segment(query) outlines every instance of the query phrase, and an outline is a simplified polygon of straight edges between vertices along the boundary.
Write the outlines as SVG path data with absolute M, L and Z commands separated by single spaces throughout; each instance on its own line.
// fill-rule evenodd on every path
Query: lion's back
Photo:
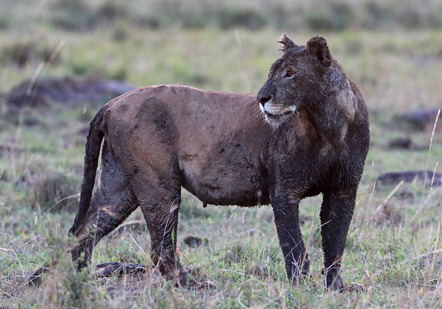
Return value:
M 149 87 L 137 89 L 109 103 L 105 118 L 105 138 L 117 155 L 116 160 L 122 163 L 124 169 L 131 170 L 131 165 L 149 165 L 165 173 L 169 168 L 169 162 L 175 162 L 180 171 L 184 187 L 206 202 L 217 204 L 240 204 L 251 205 L 256 203 L 257 191 L 264 191 L 264 183 L 260 180 L 262 175 L 261 152 L 266 146 L 272 134 L 272 130 L 264 121 L 260 113 L 256 99 L 253 95 L 206 91 L 184 86 L 171 85 Z

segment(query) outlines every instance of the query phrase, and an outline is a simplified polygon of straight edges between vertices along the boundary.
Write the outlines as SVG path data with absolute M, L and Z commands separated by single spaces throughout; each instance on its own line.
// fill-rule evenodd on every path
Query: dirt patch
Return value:
M 434 125 L 438 112 L 439 108 L 428 108 L 426 109 L 422 109 L 416 110 L 406 113 L 394 116 L 393 120 L 399 127 L 409 131 L 423 131 L 432 132 Z M 439 132 L 442 131 L 442 125 L 438 125 L 435 129 Z
M 388 149 L 397 150 L 410 150 L 408 151 L 417 150 L 428 150 L 428 146 L 424 146 L 418 145 L 413 141 L 411 137 L 399 137 L 390 140 L 387 147 Z
M 116 274 L 120 276 L 126 274 L 134 275 L 138 274 L 142 274 L 147 272 L 147 268 L 144 264 L 134 263 L 126 263 L 111 262 L 107 263 L 97 264 L 96 269 L 95 276 L 100 277 L 108 277 L 114 274 Z
M 429 186 L 442 186 L 442 174 L 438 173 L 434 173 L 430 171 L 406 171 L 404 172 L 394 172 L 382 174 L 377 178 L 377 183 L 381 185 L 398 185 L 401 181 L 408 182 L 415 182 L 424 183 Z
M 107 289 L 108 294 L 112 296 L 115 293 L 121 292 L 123 289 L 131 292 L 136 293 L 145 288 L 146 284 L 158 285 L 162 283 L 163 279 L 157 268 L 137 263 L 126 263 L 110 262 L 108 263 L 103 263 L 96 266 L 95 276 L 98 278 L 108 278 L 115 275 L 119 277 L 124 277 L 124 280 L 117 285 L 113 284 Z M 189 272 L 200 284 L 191 288 L 196 289 L 212 289 L 217 287 L 212 282 L 208 281 L 206 276 L 201 274 L 199 270 L 194 270 L 190 269 Z
M 6 105 L 8 110 L 15 112 L 20 111 L 23 107 L 38 108 L 48 107 L 52 104 L 59 104 L 67 106 L 73 106 L 86 103 L 92 105 L 100 105 L 105 103 L 111 99 L 135 88 L 134 87 L 121 81 L 95 79 L 79 80 L 69 77 L 63 77 L 61 78 L 45 78 L 35 82 L 31 80 L 26 80 L 13 88 L 6 96 Z
M 208 239 L 204 238 L 197 237 L 193 236 L 188 236 L 184 238 L 184 244 L 192 248 L 195 248 L 200 246 L 203 245 L 207 246 L 208 244 Z

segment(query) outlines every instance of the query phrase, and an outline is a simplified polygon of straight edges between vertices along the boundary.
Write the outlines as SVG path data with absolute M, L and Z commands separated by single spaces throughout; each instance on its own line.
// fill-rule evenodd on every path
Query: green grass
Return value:
M 31 109 L 13 117 L 6 113 L 5 100 L 0 98 L 0 305 L 8 308 L 89 308 L 147 308 L 245 308 L 340 307 L 435 308 L 442 306 L 441 264 L 442 192 L 440 187 L 424 187 L 421 183 L 402 184 L 391 197 L 394 187 L 373 186 L 377 176 L 383 172 L 411 170 L 434 170 L 441 172 L 442 130 L 421 132 L 405 131 L 393 121 L 393 115 L 424 107 L 440 107 L 442 71 L 441 52 L 442 31 L 421 29 L 370 32 L 362 28 L 357 31 L 325 32 L 332 53 L 362 90 L 371 114 L 372 142 L 346 247 L 343 266 L 344 282 L 360 284 L 367 288 L 365 293 L 337 293 L 324 291 L 323 285 L 319 214 L 320 198 L 307 199 L 301 205 L 302 229 L 311 259 L 311 276 L 298 286 L 291 286 L 287 280 L 270 207 L 251 208 L 203 206 L 197 199 L 184 192 L 178 235 L 179 252 L 182 262 L 200 278 L 214 282 L 216 289 L 198 291 L 174 288 L 153 269 L 149 278 L 127 276 L 96 280 L 89 272 L 77 273 L 73 268 L 67 247 L 73 242 L 66 235 L 75 215 L 72 210 L 81 183 L 85 136 L 84 130 L 98 108 L 85 103 L 74 107 L 54 105 L 49 108 Z M 256 93 L 265 81 L 270 64 L 279 56 L 277 40 L 284 31 L 297 43 L 302 44 L 316 32 L 294 29 L 276 30 L 271 26 L 255 31 L 214 27 L 183 28 L 176 25 L 165 26 L 157 30 L 120 20 L 115 27 L 98 27 L 86 32 L 64 32 L 43 19 L 16 29 L 0 27 L 0 51 L 9 50 L 17 44 L 35 52 L 23 66 L 18 67 L 10 57 L 0 52 L 0 93 L 7 93 L 13 86 L 36 73 L 44 58 L 37 55 L 54 51 L 61 41 L 61 51 L 54 60 L 43 67 L 40 77 L 73 75 L 79 78 L 121 78 L 136 86 L 169 83 L 181 83 L 206 89 Z M 100 242 L 94 252 L 93 264 L 114 261 L 151 264 L 148 255 L 150 240 L 141 212 L 136 211 L 126 222 L 133 222 Z M 56 261 L 40 289 L 26 286 L 27 275 L 49 260 Z M 424 150 L 402 151 L 387 148 L 389 139 L 410 136 Z M 182 240 L 189 235 L 208 239 L 207 245 L 194 248 L 186 246 Z M 431 261 L 431 252 L 437 252 Z

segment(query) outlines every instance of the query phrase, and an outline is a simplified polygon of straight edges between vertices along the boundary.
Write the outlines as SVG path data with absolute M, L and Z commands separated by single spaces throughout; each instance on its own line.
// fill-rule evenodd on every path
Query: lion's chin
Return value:
M 266 111 L 264 111 L 266 121 L 272 126 L 272 127 L 277 128 L 289 119 L 295 114 L 296 110 L 295 109 L 293 110 L 287 111 L 283 113 L 279 114 L 273 114 L 269 113 Z

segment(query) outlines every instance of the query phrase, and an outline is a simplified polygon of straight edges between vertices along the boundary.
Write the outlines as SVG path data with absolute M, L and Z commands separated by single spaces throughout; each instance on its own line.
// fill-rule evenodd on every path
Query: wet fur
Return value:
M 152 259 L 164 276 L 181 284 L 198 284 L 180 264 L 176 251 L 176 239 L 181 187 L 186 188 L 205 204 L 249 206 L 272 203 L 276 225 L 289 279 L 295 283 L 307 273 L 309 265 L 299 225 L 298 208 L 301 199 L 322 193 L 324 198 L 320 214 L 321 219 L 326 285 L 334 289 L 342 288 L 343 284 L 340 275 L 340 263 L 355 203 L 357 189 L 363 169 L 369 141 L 368 116 L 362 96 L 356 85 L 347 78 L 338 63 L 331 57 L 325 40 L 315 36 L 304 46 L 298 46 L 284 36 L 281 40 L 284 55 L 272 65 L 268 80 L 256 97 L 251 95 L 204 91 L 189 87 L 175 85 L 147 87 L 129 92 L 111 101 L 102 108 L 91 123 L 86 149 L 83 184 L 78 212 L 70 232 L 79 239 L 79 244 L 71 253 L 81 269 L 90 260 L 93 247 L 99 240 L 118 226 L 131 212 L 140 207 L 147 222 L 152 244 L 151 253 Z M 272 126 L 265 122 L 259 107 L 270 95 L 281 108 L 296 107 L 296 112 L 272 119 Z M 281 77 L 288 65 L 297 71 L 291 84 Z M 100 147 L 102 159 L 98 188 L 93 192 Z

